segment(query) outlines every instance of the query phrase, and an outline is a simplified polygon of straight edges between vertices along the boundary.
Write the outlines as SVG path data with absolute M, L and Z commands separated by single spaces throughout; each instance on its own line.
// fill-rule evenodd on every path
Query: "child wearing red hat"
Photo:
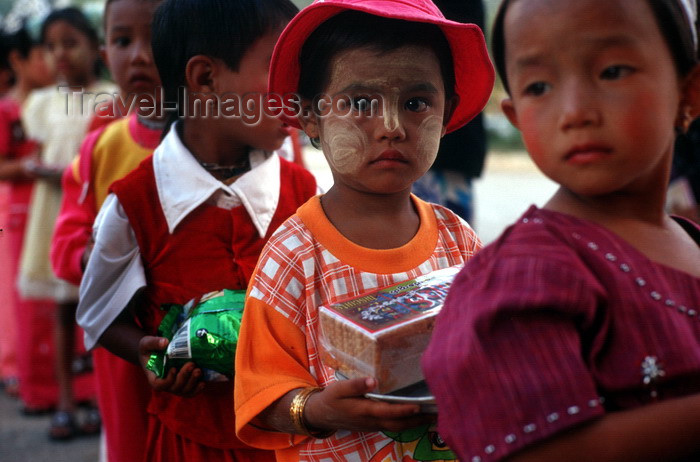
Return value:
M 280 227 L 263 250 L 249 289 L 236 356 L 235 407 L 237 436 L 249 445 L 276 450 L 277 461 L 374 461 L 453 460 L 454 456 L 430 426 L 435 417 L 420 412 L 418 405 L 371 401 L 363 396 L 376 388 L 376 379 L 370 377 L 338 381 L 332 368 L 319 356 L 318 307 L 448 267 L 462 265 L 481 245 L 470 226 L 446 208 L 421 201 L 410 193 L 412 185 L 433 163 L 442 134 L 465 124 L 482 109 L 492 90 L 493 73 L 480 28 L 448 21 L 429 0 L 407 2 L 396 0 L 371 1 L 335 0 L 316 2 L 299 13 L 282 32 L 271 61 L 270 93 L 284 96 L 283 118 L 300 127 L 322 148 L 333 174 L 334 184 L 327 193 L 306 203 Z

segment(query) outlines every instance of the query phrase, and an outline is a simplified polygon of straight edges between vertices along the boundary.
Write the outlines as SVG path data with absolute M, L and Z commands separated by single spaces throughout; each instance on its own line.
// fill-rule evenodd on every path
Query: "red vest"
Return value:
M 143 161 L 137 169 L 111 187 L 123 208 L 135 233 L 148 283 L 136 315 L 147 333 L 154 334 L 165 313 L 159 307 L 166 303 L 183 304 L 195 297 L 220 289 L 246 289 L 261 250 L 273 232 L 307 200 L 316 193 L 316 182 L 308 171 L 280 158 L 280 195 L 277 209 L 264 239 L 260 237 L 245 208 L 240 206 L 227 210 L 208 204 L 202 204 L 181 221 L 171 235 L 158 196 L 151 157 Z M 204 445 L 223 449 L 247 447 L 235 437 L 234 425 L 233 382 L 208 383 L 203 392 L 192 398 L 182 398 L 169 393 L 153 391 L 148 411 L 154 414 L 172 431 Z

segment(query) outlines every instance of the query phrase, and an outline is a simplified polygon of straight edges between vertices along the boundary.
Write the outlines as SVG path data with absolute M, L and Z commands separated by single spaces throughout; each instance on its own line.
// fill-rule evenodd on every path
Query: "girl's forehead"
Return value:
M 156 8 L 160 3 L 155 1 L 133 0 L 114 0 L 109 5 L 105 17 L 105 24 L 107 29 L 117 26 L 119 27 L 134 26 L 146 26 L 150 29 L 151 20 Z
M 437 87 L 443 87 L 440 65 L 435 53 L 429 48 L 417 46 L 403 46 L 393 50 L 382 52 L 366 48 L 359 48 L 342 51 L 331 60 L 329 86 L 336 87 L 346 85 L 357 85 L 362 84 L 379 89 L 386 86 L 399 86 L 413 85 L 419 82 L 425 82 Z
M 56 38 L 75 35 L 84 35 L 79 29 L 75 27 L 67 21 L 59 19 L 49 24 L 46 30 L 46 34 L 47 38 Z
M 643 0 L 515 0 L 506 13 L 504 25 L 505 39 L 508 45 L 505 51 L 530 47 L 537 48 L 539 43 L 561 51 L 564 47 L 591 44 L 595 41 L 628 38 L 633 41 L 658 40 L 663 40 L 652 10 L 647 1 Z
M 579 23 L 586 28 L 597 24 L 588 22 L 585 18 L 593 16 L 610 22 L 623 21 L 638 17 L 637 13 L 642 10 L 647 19 L 654 20 L 653 14 L 646 0 L 512 0 L 506 14 L 506 23 L 516 21 L 533 24 L 532 21 L 538 19 L 550 20 L 550 15 L 557 15 L 580 19 Z M 552 23 L 546 30 L 556 29 L 556 23 Z

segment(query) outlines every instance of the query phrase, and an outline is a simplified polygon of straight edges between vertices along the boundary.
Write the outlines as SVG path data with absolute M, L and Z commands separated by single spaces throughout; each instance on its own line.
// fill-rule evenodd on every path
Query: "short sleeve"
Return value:
M 95 346 L 101 335 L 121 313 L 138 290 L 146 286 L 146 280 L 137 240 L 126 215 L 116 196 L 112 194 L 107 197 L 95 220 L 93 235 L 96 243 L 90 255 L 80 287 L 80 294 L 76 317 L 78 324 L 85 330 L 85 347 L 89 349 Z
M 81 261 L 91 234 L 93 222 L 96 214 L 94 210 L 94 203 L 86 203 L 80 200 L 83 190 L 81 182 L 76 178 L 76 165 L 80 158 L 76 158 L 64 171 L 62 177 L 62 196 L 60 209 L 55 224 L 51 242 L 50 257 L 53 270 L 56 276 L 78 286 L 82 275 Z
M 489 247 L 472 259 L 455 280 L 445 305 L 438 318 L 430 345 L 423 358 L 425 376 L 438 404 L 440 433 L 463 461 L 499 460 L 526 446 L 572 426 L 600 416 L 604 412 L 584 353 L 587 333 L 592 327 L 603 289 L 574 258 L 563 253 L 531 251 L 511 252 Z
M 267 449 L 280 449 L 289 447 L 305 438 L 262 428 L 254 423 L 257 416 L 266 408 L 288 392 L 297 388 L 317 386 L 316 382 L 309 372 L 304 333 L 286 317 L 258 299 L 247 297 L 236 353 L 234 394 L 237 436 L 244 442 L 255 447 Z

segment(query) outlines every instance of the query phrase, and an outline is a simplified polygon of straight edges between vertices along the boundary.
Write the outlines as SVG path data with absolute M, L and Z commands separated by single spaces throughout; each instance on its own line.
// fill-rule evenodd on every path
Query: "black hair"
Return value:
M 103 15 L 103 23 L 102 28 L 103 26 L 105 37 L 107 33 L 107 25 L 108 11 L 111 4 L 114 3 L 120 0 L 106 0 L 104 4 Z M 159 3 L 163 0 L 142 0 L 142 2 L 147 3 L 152 3 L 154 4 Z
M 9 54 L 13 51 L 17 51 L 22 58 L 26 59 L 30 54 L 32 49 L 37 46 L 41 45 L 40 43 L 34 40 L 28 30 L 24 26 L 12 33 L 5 33 L 2 37 L 4 56 L 5 60 L 9 59 Z
M 420 46 L 433 50 L 439 61 L 447 100 L 454 96 L 455 78 L 450 45 L 442 31 L 437 25 L 382 17 L 358 11 L 345 11 L 330 18 L 315 29 L 305 42 L 300 53 L 300 74 L 297 93 L 304 98 L 311 99 L 323 92 L 328 84 L 331 61 L 340 53 L 351 49 L 366 48 L 382 53 L 390 52 L 404 46 Z
M 248 49 L 262 36 L 285 25 L 299 10 L 290 0 L 167 0 L 159 6 L 154 15 L 152 31 L 152 47 L 154 60 L 160 75 L 164 93 L 164 100 L 170 104 L 183 102 L 180 92 L 186 85 L 185 69 L 188 62 L 192 57 L 201 54 L 222 60 L 231 70 L 238 71 L 241 60 Z M 178 118 L 177 111 L 171 111 L 169 119 L 170 123 Z
M 15 50 L 24 59 L 28 58 L 33 48 L 42 45 L 33 39 L 25 25 L 16 31 L 11 33 L 0 33 L 0 69 L 12 71 L 12 67 L 10 61 L 10 55 Z M 10 82 L 13 86 L 15 82 L 15 76 L 13 75 Z
M 40 36 L 41 43 L 46 43 L 46 34 L 49 26 L 58 21 L 63 21 L 67 23 L 87 37 L 95 47 L 99 47 L 99 38 L 96 30 L 82 11 L 74 7 L 68 7 L 59 10 L 55 10 L 46 17 L 42 24 Z
M 679 77 L 686 76 L 695 66 L 698 62 L 697 52 L 693 40 L 692 29 L 678 0 L 647 0 L 656 19 L 661 32 L 665 39 L 673 57 Z M 500 6 L 494 21 L 492 37 L 492 52 L 494 64 L 506 91 L 510 92 L 507 80 L 505 60 L 505 38 L 504 23 L 507 7 L 516 0 L 503 0 Z
M 0 33 L 0 73 L 4 74 L 9 72 L 8 82 L 10 86 L 14 85 L 15 81 L 14 75 L 13 75 L 9 61 L 10 48 L 9 47 L 7 35 L 1 32 Z

